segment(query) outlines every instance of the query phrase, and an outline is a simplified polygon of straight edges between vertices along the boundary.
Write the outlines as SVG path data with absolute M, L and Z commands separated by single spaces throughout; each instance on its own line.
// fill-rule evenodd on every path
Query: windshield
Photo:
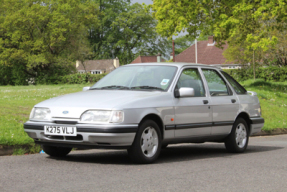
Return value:
M 113 71 L 98 82 L 89 89 L 119 89 L 140 90 L 158 90 L 163 91 L 167 90 L 173 79 L 177 68 L 173 66 L 152 66 L 148 65 L 144 66 L 136 65 L 138 66 L 124 66 L 117 69 Z

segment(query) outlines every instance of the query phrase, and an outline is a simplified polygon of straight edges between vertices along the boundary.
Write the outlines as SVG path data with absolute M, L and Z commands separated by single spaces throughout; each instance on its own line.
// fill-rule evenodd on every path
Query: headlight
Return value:
M 49 108 L 33 108 L 33 109 L 30 115 L 30 119 L 39 120 L 50 120 L 51 118 L 51 112 Z
M 93 110 L 89 110 L 82 114 L 80 121 L 83 122 L 91 122 L 89 123 L 98 122 L 104 122 L 119 123 L 123 122 L 124 118 L 124 113 L 121 111 L 103 111 L 105 110 L 99 111 Z
M 113 111 L 113 112 L 110 122 L 113 123 L 119 123 L 123 122 L 124 118 L 124 112 L 122 111 Z

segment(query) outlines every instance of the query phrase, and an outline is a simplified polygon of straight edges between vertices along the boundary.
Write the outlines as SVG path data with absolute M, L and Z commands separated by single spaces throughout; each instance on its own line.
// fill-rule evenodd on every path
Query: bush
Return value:
M 262 67 L 258 67 L 255 72 L 256 78 L 257 79 L 263 79 L 266 81 L 276 81 L 283 82 L 287 80 L 287 67 L 280 67 L 282 68 L 276 67 L 265 67 L 267 68 Z M 253 79 L 253 71 L 252 67 L 248 67 L 250 68 L 234 69 L 225 69 L 224 71 L 231 75 L 233 77 L 238 81 L 244 81 L 248 79 Z
M 26 69 L 26 65 L 23 63 L 15 63 L 14 66 L 8 66 L 0 65 L 0 85 L 18 85 L 39 84 L 57 84 L 61 81 L 61 77 L 70 74 L 74 69 L 75 71 L 74 66 L 67 66 L 63 67 L 59 65 L 52 65 L 48 67 L 41 67 L 35 68 L 28 70 Z
M 14 67 L 8 66 L 6 66 L 0 65 L 0 85 L 28 85 L 28 81 L 25 80 L 29 78 L 29 76 L 28 74 L 24 72 L 23 67 L 24 69 L 24 66 L 20 64 L 16 65 L 16 63 Z
M 76 74 L 72 74 L 61 77 L 61 80 L 58 82 L 61 84 L 82 84 L 91 83 L 95 83 L 105 76 L 107 74 L 91 74 L 87 73 L 83 74 L 78 74 L 78 73 Z

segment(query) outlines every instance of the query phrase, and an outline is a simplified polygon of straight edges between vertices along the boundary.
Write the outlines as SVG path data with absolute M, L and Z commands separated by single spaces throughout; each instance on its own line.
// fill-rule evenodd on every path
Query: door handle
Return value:
M 235 99 L 231 99 L 231 102 L 234 103 L 237 101 Z
M 203 100 L 204 105 L 205 104 L 208 104 L 208 100 Z

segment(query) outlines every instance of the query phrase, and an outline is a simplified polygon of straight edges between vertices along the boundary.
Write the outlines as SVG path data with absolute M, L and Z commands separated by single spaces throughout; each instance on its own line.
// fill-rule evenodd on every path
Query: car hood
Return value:
M 89 90 L 89 91 L 73 93 L 57 97 L 47 100 L 35 105 L 35 107 L 39 107 L 50 108 L 52 117 L 59 117 L 63 118 L 67 117 L 72 118 L 79 118 L 84 111 L 91 109 L 116 110 L 120 110 L 130 106 L 134 103 L 141 100 L 149 100 L 149 98 L 157 97 L 163 94 L 166 94 L 166 92 L 154 91 L 138 91 L 116 90 Z M 66 114 L 62 113 L 66 110 Z

